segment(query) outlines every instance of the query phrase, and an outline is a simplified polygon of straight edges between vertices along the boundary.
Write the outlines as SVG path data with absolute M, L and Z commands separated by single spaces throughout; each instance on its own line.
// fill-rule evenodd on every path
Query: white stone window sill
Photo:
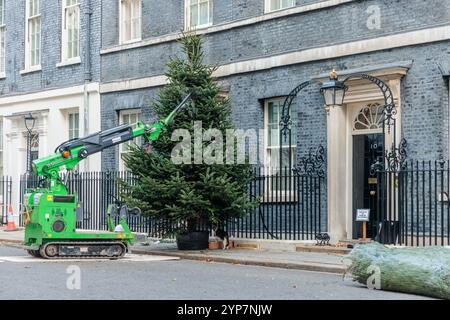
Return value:
M 37 65 L 39 66 L 35 66 L 28 68 L 25 69 L 20 71 L 20 73 L 21 75 L 30 73 L 37 72 L 42 70 L 41 65 Z
M 261 202 L 264 203 L 284 203 L 295 202 L 299 202 L 299 197 L 296 192 L 281 192 L 278 190 L 273 190 L 273 192 L 267 191 L 266 192 L 262 197 Z
M 185 27 L 185 31 L 187 32 L 191 31 L 195 31 L 203 29 L 205 29 L 209 28 L 213 26 L 213 24 L 214 23 L 210 22 L 209 23 L 201 25 L 195 26 L 191 26 Z
M 271 10 L 269 9 L 265 10 L 264 14 L 269 14 L 282 11 L 288 10 L 297 7 L 295 6 L 296 5 L 284 8 L 277 9 Z
M 65 61 L 60 62 L 56 64 L 56 67 L 60 68 L 61 67 L 69 66 L 74 65 L 81 64 L 81 59 L 80 57 L 76 57 Z
M 6 77 L 6 73 L 4 72 L 0 72 L 0 79 L 5 79 Z
M 136 43 L 142 41 L 142 38 L 138 38 L 134 39 L 121 41 L 119 45 L 124 45 Z

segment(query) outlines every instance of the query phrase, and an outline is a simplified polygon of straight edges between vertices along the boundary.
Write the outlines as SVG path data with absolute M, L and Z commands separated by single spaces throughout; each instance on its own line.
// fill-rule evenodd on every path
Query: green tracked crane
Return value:
M 126 221 L 126 217 L 121 217 L 118 227 L 116 226 L 111 216 L 107 217 L 108 231 L 92 231 L 76 229 L 77 215 L 81 209 L 76 194 L 70 194 L 60 175 L 63 170 L 71 171 L 82 161 L 91 155 L 141 136 L 148 142 L 158 140 L 159 136 L 174 120 L 175 116 L 187 103 L 192 95 L 188 94 L 166 119 L 161 120 L 154 124 L 145 124 L 140 121 L 134 129 L 127 124 L 93 134 L 83 138 L 68 141 L 63 143 L 56 149 L 54 154 L 33 161 L 32 166 L 33 172 L 39 177 L 43 177 L 45 187 L 33 189 L 27 189 L 25 196 L 25 243 L 24 248 L 33 256 L 49 259 L 80 258 L 103 258 L 114 259 L 123 257 L 128 250 L 128 246 L 134 243 L 134 237 Z

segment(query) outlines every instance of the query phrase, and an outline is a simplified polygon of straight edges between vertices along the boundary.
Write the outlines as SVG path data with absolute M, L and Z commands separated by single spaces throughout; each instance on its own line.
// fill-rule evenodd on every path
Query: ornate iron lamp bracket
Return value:
M 385 82 L 378 78 L 367 74 L 362 73 L 350 74 L 346 79 L 345 77 L 344 83 L 350 80 L 355 79 L 364 79 L 369 81 L 377 85 L 383 94 L 384 98 L 384 102 L 385 104 L 383 113 L 385 118 L 383 120 L 389 134 L 391 130 L 391 126 L 395 128 L 395 116 L 397 112 L 392 92 L 389 86 Z
M 301 91 L 307 87 L 311 84 L 311 81 L 305 81 L 292 90 L 286 98 L 283 105 L 282 109 L 282 113 L 280 121 L 280 130 L 286 141 L 289 130 L 292 126 L 292 122 L 290 114 L 291 106 L 293 101 Z
M 311 147 L 307 156 L 303 157 L 299 160 L 297 165 L 293 169 L 294 174 L 298 175 L 302 175 L 313 176 L 324 178 L 325 176 L 325 166 L 326 162 L 325 149 L 323 146 L 320 146 L 315 149 Z

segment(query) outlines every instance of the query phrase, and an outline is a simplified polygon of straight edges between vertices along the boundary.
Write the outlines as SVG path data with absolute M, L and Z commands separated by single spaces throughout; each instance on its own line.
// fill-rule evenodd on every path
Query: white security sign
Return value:
M 368 222 L 370 219 L 370 209 L 357 209 L 356 220 L 356 221 L 363 222 Z

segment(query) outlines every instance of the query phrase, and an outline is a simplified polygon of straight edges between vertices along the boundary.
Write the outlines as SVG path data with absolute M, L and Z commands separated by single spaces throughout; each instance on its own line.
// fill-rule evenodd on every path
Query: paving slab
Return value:
M 153 259 L 171 258 L 194 260 L 209 262 L 214 262 L 261 266 L 281 268 L 335 273 L 342 274 L 345 272 L 345 267 L 342 261 L 343 257 L 337 253 L 329 252 L 314 252 L 288 251 L 255 249 L 235 248 L 228 250 L 181 251 L 177 250 L 176 243 L 172 241 L 154 241 L 143 245 L 143 243 L 134 246 L 130 249 L 133 254 L 157 257 Z M 11 246 L 21 246 L 24 236 L 24 230 L 9 232 L 0 230 L 0 243 Z M 27 258 L 29 260 L 21 260 L 15 256 L 15 262 L 32 261 L 33 257 Z M 0 261 L 6 261 L 1 256 Z M 75 261 L 85 261 L 82 258 Z M 128 261 L 124 259 L 122 261 Z
M 264 266 L 291 269 L 337 273 L 342 274 L 346 271 L 342 255 L 327 253 L 295 252 L 290 252 L 267 250 L 237 249 L 223 250 L 182 251 L 176 249 L 176 244 L 166 243 L 160 243 L 147 246 L 134 246 L 130 249 L 133 253 L 175 256 L 185 259 L 238 264 Z

